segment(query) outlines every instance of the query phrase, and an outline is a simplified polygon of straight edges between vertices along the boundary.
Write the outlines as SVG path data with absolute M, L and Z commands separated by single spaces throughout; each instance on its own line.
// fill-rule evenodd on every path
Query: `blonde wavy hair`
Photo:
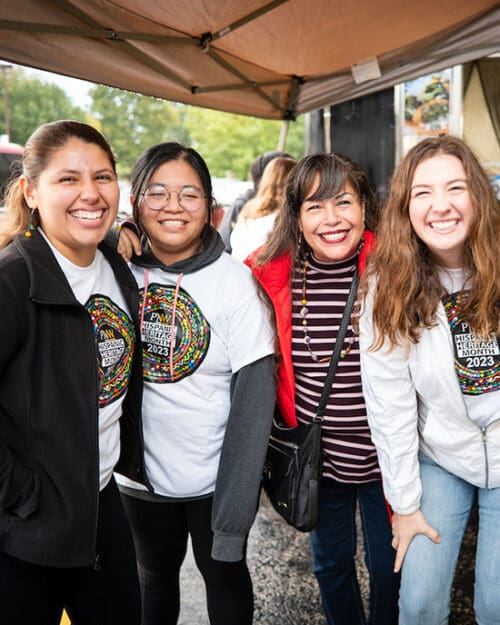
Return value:
M 287 178 L 289 173 L 296 163 L 295 159 L 288 157 L 277 157 L 270 161 L 266 166 L 264 170 L 258 186 L 256 195 L 247 202 L 242 209 L 238 217 L 238 221 L 250 218 L 253 219 L 265 216 L 276 212 L 282 204 L 284 195 Z
M 449 155 L 459 159 L 464 169 L 472 205 L 473 216 L 469 235 L 465 244 L 465 267 L 471 274 L 471 287 L 463 312 L 473 330 L 484 336 L 492 332 L 499 333 L 500 273 L 499 257 L 500 223 L 500 206 L 487 174 L 470 148 L 461 140 L 452 136 L 442 136 L 422 140 L 409 151 L 393 175 L 387 200 L 380 216 L 377 249 L 371 257 L 363 282 L 364 293 L 371 277 L 375 278 L 373 318 L 375 337 L 371 349 L 378 350 L 387 338 L 392 347 L 418 342 L 422 329 L 435 326 L 435 317 L 440 300 L 444 293 L 438 275 L 439 265 L 426 246 L 416 235 L 411 225 L 409 214 L 411 186 L 417 166 L 424 160 L 441 155 Z

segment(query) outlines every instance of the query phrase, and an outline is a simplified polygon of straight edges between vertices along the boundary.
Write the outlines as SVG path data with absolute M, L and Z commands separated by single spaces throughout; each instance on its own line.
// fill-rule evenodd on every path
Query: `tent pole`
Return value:
M 331 107 L 327 107 L 323 109 L 324 131 L 324 140 L 325 152 L 329 153 L 332 151 L 331 132 Z
M 277 151 L 285 151 L 286 142 L 288 133 L 289 125 L 290 121 L 288 120 L 283 120 L 281 125 L 280 134 L 277 147 Z

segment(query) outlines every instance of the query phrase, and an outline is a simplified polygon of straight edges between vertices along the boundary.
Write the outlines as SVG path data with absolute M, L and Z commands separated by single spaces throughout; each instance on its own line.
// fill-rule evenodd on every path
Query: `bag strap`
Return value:
M 343 345 L 345 336 L 353 307 L 356 298 L 359 281 L 359 274 L 357 266 L 356 268 L 353 277 L 351 286 L 336 340 L 329 366 L 325 383 L 319 403 L 317 412 L 313 420 L 321 422 L 323 418 L 332 383 L 335 375 L 338 362 Z

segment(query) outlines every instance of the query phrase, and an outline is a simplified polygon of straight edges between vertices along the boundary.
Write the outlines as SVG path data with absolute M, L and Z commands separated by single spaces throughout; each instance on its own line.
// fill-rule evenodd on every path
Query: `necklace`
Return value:
M 309 311 L 307 307 L 308 303 L 307 296 L 307 271 L 309 264 L 307 260 L 304 260 L 302 268 L 302 289 L 301 308 L 299 312 L 302 319 L 303 341 L 313 361 L 321 363 L 327 362 L 330 360 L 330 356 L 321 358 L 316 354 L 313 351 L 310 344 L 311 340 L 307 330 L 308 326 L 307 316 Z M 339 358 L 342 359 L 350 352 L 355 337 L 351 334 L 344 342 L 345 347 L 341 351 Z

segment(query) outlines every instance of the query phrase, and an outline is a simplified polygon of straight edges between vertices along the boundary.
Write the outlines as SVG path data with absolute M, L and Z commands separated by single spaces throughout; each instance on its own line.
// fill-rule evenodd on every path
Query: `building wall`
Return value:
M 383 198 L 386 185 L 393 171 L 395 160 L 395 126 L 394 93 L 393 87 L 382 91 L 331 107 L 330 130 L 332 151 L 340 153 L 350 157 L 359 163 L 367 174 L 373 186 Z
M 500 175 L 500 145 L 496 137 L 491 121 L 483 93 L 477 69 L 474 69 L 463 101 L 463 138 L 475 151 L 480 160 L 495 174 Z

